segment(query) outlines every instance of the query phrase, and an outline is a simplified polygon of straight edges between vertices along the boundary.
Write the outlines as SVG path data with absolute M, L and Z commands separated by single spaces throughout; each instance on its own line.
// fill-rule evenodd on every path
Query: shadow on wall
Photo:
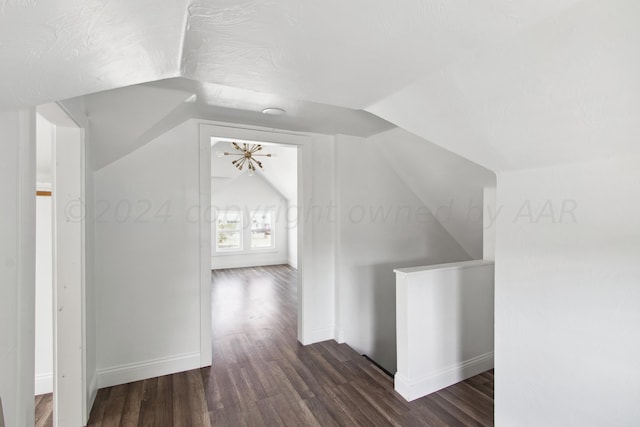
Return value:
M 494 349 L 494 269 L 492 265 L 489 273 L 485 273 L 488 268 L 471 268 L 454 270 L 452 280 L 448 285 L 454 293 L 453 297 L 442 301 L 442 306 L 446 309 L 445 313 L 455 313 L 455 317 L 449 320 L 454 322 L 453 329 L 458 344 L 453 347 L 457 349 L 457 354 L 452 355 L 457 360 L 466 361 L 493 353 Z
M 365 331 L 370 327 L 370 350 L 366 355 L 394 375 L 397 370 L 396 313 L 396 277 L 393 269 L 428 265 L 440 263 L 440 260 L 431 260 L 419 259 L 411 261 L 406 260 L 390 263 L 377 264 L 372 266 L 362 266 L 357 268 L 357 280 L 353 282 L 358 286 L 358 293 L 359 297 L 357 310 L 363 315 L 359 316 L 360 330 Z M 372 286 L 367 290 L 366 286 Z

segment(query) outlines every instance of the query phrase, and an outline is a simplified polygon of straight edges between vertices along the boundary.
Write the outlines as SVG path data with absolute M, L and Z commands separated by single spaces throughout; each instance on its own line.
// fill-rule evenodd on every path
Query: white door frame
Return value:
M 80 127 L 56 126 L 53 141 L 53 189 L 52 193 L 53 211 L 53 296 L 54 312 L 53 316 L 54 368 L 54 426 L 62 427 L 84 425 L 87 419 L 86 378 L 86 350 L 85 273 L 85 204 L 84 185 L 85 179 L 84 148 L 84 130 Z
M 313 302 L 305 300 L 305 285 L 312 282 L 305 277 L 305 252 L 310 255 L 311 247 L 311 227 L 304 219 L 304 211 L 305 195 L 311 194 L 311 137 L 307 135 L 279 130 L 270 130 L 246 126 L 236 126 L 211 122 L 201 122 L 199 126 L 200 144 L 200 204 L 201 208 L 200 223 L 201 240 L 200 245 L 201 269 L 201 366 L 211 366 L 212 355 L 211 294 L 211 225 L 210 218 L 204 218 L 211 210 L 211 138 L 224 138 L 272 143 L 293 146 L 298 148 L 298 183 L 297 187 L 298 195 L 298 263 L 297 286 L 298 340 L 303 344 L 309 344 L 311 333 L 305 329 L 306 307 Z

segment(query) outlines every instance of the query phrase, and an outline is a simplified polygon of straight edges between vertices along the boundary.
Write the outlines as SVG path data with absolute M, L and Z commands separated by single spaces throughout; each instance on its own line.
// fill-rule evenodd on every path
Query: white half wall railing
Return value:
M 397 369 L 395 376 L 395 390 L 409 402 L 493 368 L 494 360 L 494 262 L 487 260 L 470 261 L 408 268 L 396 269 Z

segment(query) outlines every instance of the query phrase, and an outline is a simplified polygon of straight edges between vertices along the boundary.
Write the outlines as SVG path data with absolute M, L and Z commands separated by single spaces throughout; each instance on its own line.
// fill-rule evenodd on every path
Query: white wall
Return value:
M 89 414 L 98 391 L 97 374 L 97 331 L 96 327 L 97 315 L 96 286 L 95 233 L 95 212 L 94 161 L 93 163 L 95 143 L 92 138 L 92 130 L 86 116 L 80 111 L 71 117 L 84 129 L 85 179 L 84 185 L 85 207 L 85 229 L 84 233 L 85 243 L 85 322 L 86 367 L 87 403 L 87 409 Z
M 496 221 L 497 217 L 499 213 L 496 198 L 496 188 L 495 187 L 485 187 L 483 194 L 483 241 L 482 239 L 483 247 L 483 259 L 488 260 L 495 260 Z
M 233 179 L 212 179 L 212 210 L 213 220 L 211 224 L 212 240 L 212 250 L 211 269 L 249 267 L 253 266 L 287 264 L 289 258 L 287 209 L 288 201 L 268 182 L 263 178 L 261 172 L 257 172 L 251 177 L 246 171 Z M 240 210 L 243 214 L 244 227 L 243 234 L 243 249 L 239 251 L 216 251 L 216 240 L 215 212 L 219 210 L 223 211 L 230 210 Z M 274 225 L 272 235 L 274 247 L 269 249 L 252 250 L 250 247 L 251 243 L 251 233 L 250 212 L 268 210 L 273 212 Z
M 360 353 L 366 354 L 391 372 L 396 371 L 395 278 L 393 268 L 408 267 L 466 260 L 470 259 L 466 252 L 435 218 L 423 203 L 400 178 L 386 160 L 375 142 L 366 139 L 339 135 L 335 143 L 336 181 L 338 196 L 339 228 L 337 232 L 337 251 L 336 255 L 339 311 L 338 316 L 338 337 Z
M 638 329 L 640 325 L 640 265 L 637 261 L 640 256 L 640 203 L 637 198 L 640 175 L 637 157 L 579 165 L 551 167 L 498 174 L 497 202 L 503 208 L 497 224 L 496 259 L 496 424 L 506 426 L 564 425 L 568 426 L 637 425 L 640 421 L 640 381 Z
M 396 270 L 397 320 L 397 337 L 398 370 L 394 378 L 395 390 L 409 401 L 422 397 L 493 368 L 494 364 L 494 266 L 492 261 L 476 260 L 470 261 L 401 269 Z
M 287 215 L 288 258 L 287 263 L 292 267 L 297 269 L 298 247 L 298 168 L 298 149 L 294 147 L 279 145 L 270 145 L 265 147 L 276 155 L 269 164 L 265 165 L 264 174 L 265 178 L 277 188 L 284 196 L 288 200 Z
M 53 169 L 52 156 L 54 133 L 55 128 L 52 123 L 39 113 L 36 113 L 36 135 L 37 139 L 36 156 L 36 179 L 37 185 L 51 186 L 53 175 Z
M 495 186 L 495 173 L 402 129 L 396 128 L 368 138 L 371 143 L 375 144 L 395 173 L 402 181 L 437 218 L 446 231 L 454 238 L 472 259 L 481 259 L 483 255 L 483 186 Z
M 638 325 L 638 269 L 637 205 L 633 195 L 638 193 L 637 160 L 639 155 L 640 73 L 640 28 L 637 24 L 640 3 L 632 0 L 583 0 L 557 17 L 533 26 L 490 51 L 480 51 L 432 72 L 368 109 L 386 119 L 498 173 L 497 209 L 502 209 L 496 235 L 496 425 L 638 425 L 639 369 L 630 362 L 638 359 L 638 350 L 629 325 Z M 552 223 L 551 214 L 560 215 L 564 198 L 578 201 L 577 223 Z M 542 210 L 542 221 L 527 223 L 528 208 L 521 205 L 530 198 L 534 221 Z M 520 208 L 526 209 L 519 221 L 513 221 Z M 615 158 L 629 158 L 627 164 L 616 164 Z
M 35 317 L 35 394 L 38 395 L 53 392 L 53 281 L 52 198 L 48 196 L 37 196 L 36 201 L 36 266 Z
M 34 350 L 35 306 L 35 182 L 36 175 L 35 136 L 35 111 L 1 111 L 0 119 L 0 198 L 3 202 L 0 218 L 0 308 L 0 340 L 2 350 L 0 354 L 0 391 L 6 426 L 34 426 Z
M 99 386 L 104 386 L 199 367 L 200 339 L 200 231 L 198 219 L 199 191 L 199 140 L 197 126 L 194 122 L 186 122 L 95 173 L 95 243 L 97 366 Z
M 295 203 L 289 202 L 286 208 L 287 210 L 286 219 L 287 223 L 288 253 L 287 263 L 296 270 L 298 267 L 298 218 L 299 220 L 298 206 L 297 202 Z
M 298 272 L 302 271 L 305 284 L 303 293 L 298 295 L 305 312 L 305 318 L 302 327 L 303 336 L 298 337 L 303 344 L 309 344 L 334 338 L 336 322 L 335 287 L 336 249 L 335 244 L 336 222 L 335 162 L 334 153 L 336 142 L 332 136 L 312 134 L 309 141 L 303 148 L 304 154 L 298 157 L 298 167 L 302 167 L 302 176 L 298 181 L 298 186 L 304 185 L 304 200 L 298 199 L 298 233 L 303 233 L 303 247 L 298 249 L 303 258 L 298 259 Z
M 146 145 L 95 172 L 95 247 L 97 319 L 96 323 L 98 383 L 102 386 L 120 383 L 200 366 L 200 226 L 196 219 L 199 201 L 199 132 L 208 125 L 189 120 Z M 300 336 L 302 342 L 309 343 L 333 338 L 334 328 L 334 280 L 333 223 L 323 218 L 316 221 L 310 218 L 302 222 L 304 230 L 304 262 L 298 261 L 306 284 L 304 292 L 299 294 L 305 313 Z M 334 195 L 333 174 L 333 138 L 316 135 L 301 136 L 285 135 L 286 139 L 304 144 L 302 163 L 305 176 L 298 184 L 304 186 L 306 195 L 305 205 L 331 206 Z M 240 138 L 263 140 L 270 132 L 245 130 L 218 126 L 212 133 L 222 130 Z M 130 202 L 133 211 L 127 215 Z

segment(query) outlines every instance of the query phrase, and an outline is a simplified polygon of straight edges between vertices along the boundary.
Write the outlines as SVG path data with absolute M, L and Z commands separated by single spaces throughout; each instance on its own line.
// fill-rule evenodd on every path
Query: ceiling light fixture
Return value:
M 280 115 L 284 115 L 286 112 L 284 109 L 280 108 L 273 107 L 269 107 L 262 110 L 262 113 L 266 115 L 276 115 L 276 116 Z
M 252 177 L 256 169 L 256 165 L 261 169 L 263 168 L 262 163 L 254 157 L 262 156 L 267 157 L 273 157 L 272 153 L 259 153 L 263 148 L 263 146 L 259 144 L 248 144 L 244 143 L 240 145 L 236 142 L 232 142 L 232 147 L 238 152 L 216 152 L 218 157 L 231 156 L 239 157 L 232 161 L 232 164 L 241 171 L 246 164 L 249 171 L 249 175 Z

